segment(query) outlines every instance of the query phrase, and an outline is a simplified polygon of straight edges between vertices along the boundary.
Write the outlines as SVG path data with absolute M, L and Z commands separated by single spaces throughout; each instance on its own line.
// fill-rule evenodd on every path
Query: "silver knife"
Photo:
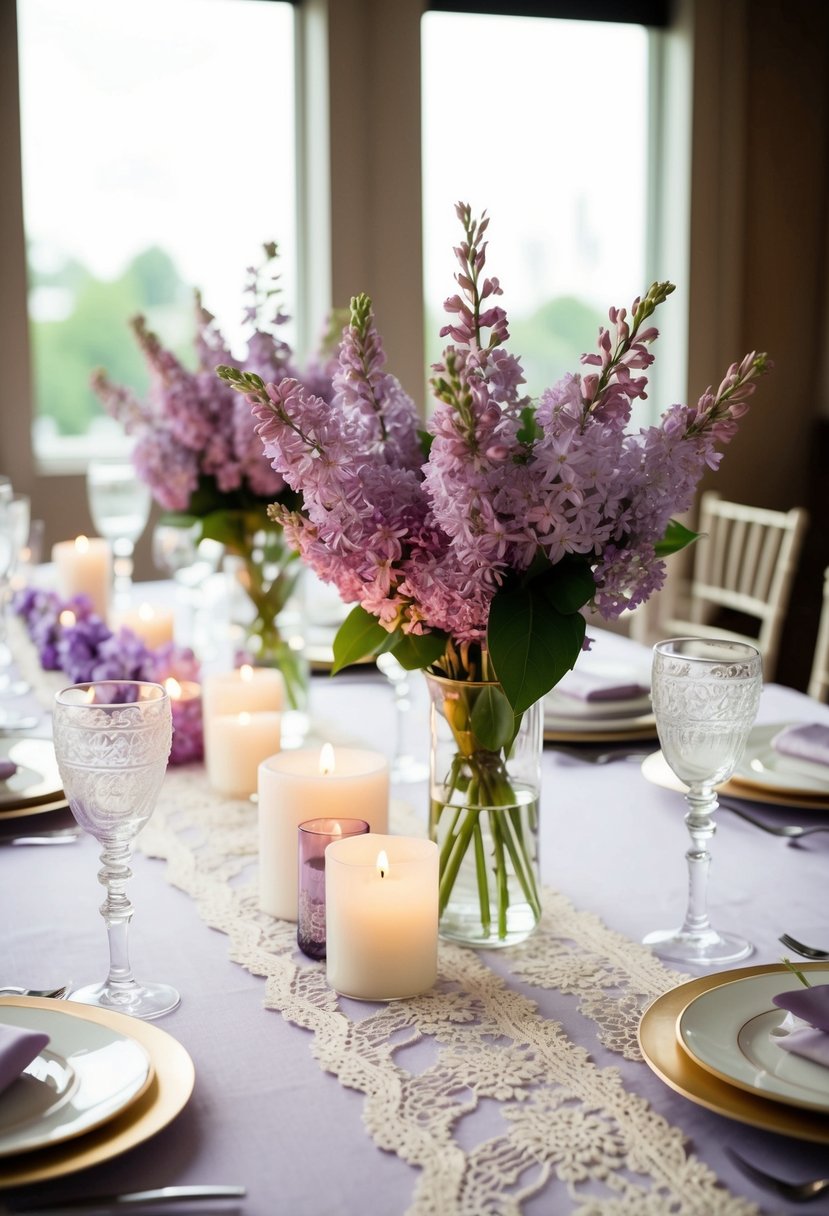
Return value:
M 107 1196 L 91 1197 L 36 1206 L 16 1206 L 12 1208 L 0 1208 L 4 1212 L 29 1216 L 75 1216 L 80 1212 L 117 1212 L 127 1209 L 152 1204 L 168 1204 L 191 1201 L 243 1198 L 246 1194 L 245 1186 L 231 1185 L 218 1186 L 210 1185 L 191 1185 L 187 1186 L 171 1186 Z

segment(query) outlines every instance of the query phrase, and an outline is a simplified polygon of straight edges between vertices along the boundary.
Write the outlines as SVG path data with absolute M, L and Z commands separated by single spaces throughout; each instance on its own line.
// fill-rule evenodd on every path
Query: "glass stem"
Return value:
M 686 796 L 689 809 L 684 817 L 691 839 L 691 845 L 686 853 L 689 885 L 687 911 L 681 932 L 695 935 L 707 933 L 711 928 L 707 905 L 707 887 L 711 856 L 707 846 L 716 831 L 716 825 L 712 816 L 718 805 L 716 796 L 712 788 L 690 789 Z
M 98 874 L 99 881 L 106 887 L 107 897 L 100 909 L 107 928 L 110 960 L 109 972 L 105 986 L 110 989 L 119 990 L 134 986 L 135 982 L 128 956 L 128 928 L 135 907 L 125 894 L 126 884 L 132 874 L 129 864 L 131 857 L 131 849 L 129 844 L 112 843 L 105 846 L 101 853 L 102 866 Z

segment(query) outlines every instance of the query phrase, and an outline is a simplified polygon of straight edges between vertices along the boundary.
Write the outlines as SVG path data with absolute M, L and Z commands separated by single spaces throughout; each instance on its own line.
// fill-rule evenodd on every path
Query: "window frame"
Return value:
M 319 321 L 333 305 L 346 307 L 352 294 L 365 290 L 373 300 L 390 368 L 425 410 L 421 170 L 420 21 L 429 4 L 421 0 L 304 0 L 296 5 L 296 27 L 298 276 L 305 286 L 296 304 L 298 353 L 311 349 L 318 338 Z M 0 182 L 0 236 L 5 251 L 4 274 L 0 278 L 0 354 L 4 364 L 0 426 L 0 462 L 35 501 L 35 514 L 47 520 L 47 543 L 89 528 L 83 472 L 55 472 L 38 466 L 31 440 L 32 380 L 30 368 L 20 150 L 16 3 L 0 6 L 0 133 L 8 150 L 6 172 Z M 677 80 L 677 63 L 687 60 L 673 92 L 690 91 L 687 28 L 651 30 L 655 44 L 653 84 L 663 90 L 650 106 L 656 125 L 650 134 L 660 151 L 652 162 L 671 154 L 684 183 L 690 181 L 682 143 L 668 138 L 674 104 L 664 83 Z M 668 220 L 651 224 L 650 275 L 678 279 L 687 272 L 687 216 L 654 180 L 650 189 L 655 216 L 671 213 Z M 663 342 L 652 397 L 656 404 L 665 400 L 656 380 L 670 366 L 678 400 L 684 391 L 687 308 L 674 302 L 670 357 Z M 142 553 L 139 545 L 137 564 L 140 577 Z M 49 536 L 49 523 L 62 534 Z

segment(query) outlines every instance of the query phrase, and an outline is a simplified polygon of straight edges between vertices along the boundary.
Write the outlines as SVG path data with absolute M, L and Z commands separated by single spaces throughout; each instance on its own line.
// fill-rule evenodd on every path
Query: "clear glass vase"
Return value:
M 303 712 L 307 711 L 310 674 L 300 613 L 294 603 L 303 566 L 297 554 L 286 543 L 280 526 L 272 524 L 249 530 L 237 551 L 236 577 L 247 601 L 243 624 L 246 650 L 255 666 L 279 667 L 285 683 L 287 702 L 290 709 Z
M 472 946 L 492 948 L 513 945 L 526 939 L 534 931 L 541 914 L 538 847 L 542 738 L 542 715 L 540 702 L 530 708 L 517 721 L 505 712 L 506 700 L 498 684 L 447 679 L 426 673 L 431 702 L 430 795 L 430 835 L 440 849 L 440 932 L 442 937 Z

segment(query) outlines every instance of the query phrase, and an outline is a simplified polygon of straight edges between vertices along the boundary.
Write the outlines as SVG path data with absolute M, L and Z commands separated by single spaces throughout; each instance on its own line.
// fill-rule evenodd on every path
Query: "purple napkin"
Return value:
M 16 763 L 9 759 L 0 759 L 0 781 L 5 781 L 7 780 L 16 773 L 18 767 Z
M 778 1046 L 784 1050 L 803 1057 L 822 1065 L 829 1067 L 829 1033 L 815 1029 L 805 1028 L 790 1033 L 776 1040 Z
M 556 686 L 556 690 L 568 696 L 585 701 L 602 701 L 625 700 L 643 696 L 649 691 L 648 687 L 635 682 L 618 680 L 606 675 L 597 674 L 586 671 L 575 670 L 568 673 Z
M 787 726 L 772 738 L 771 747 L 782 755 L 822 764 L 829 765 L 829 726 L 817 723 Z
M 794 1031 L 775 1041 L 783 1049 L 829 1067 L 829 984 L 821 984 L 782 993 L 772 998 L 774 1004 L 808 1023 L 808 1027 Z
M 15 1081 L 25 1069 L 37 1056 L 50 1040 L 48 1034 L 7 1025 L 0 1024 L 0 1093 Z

